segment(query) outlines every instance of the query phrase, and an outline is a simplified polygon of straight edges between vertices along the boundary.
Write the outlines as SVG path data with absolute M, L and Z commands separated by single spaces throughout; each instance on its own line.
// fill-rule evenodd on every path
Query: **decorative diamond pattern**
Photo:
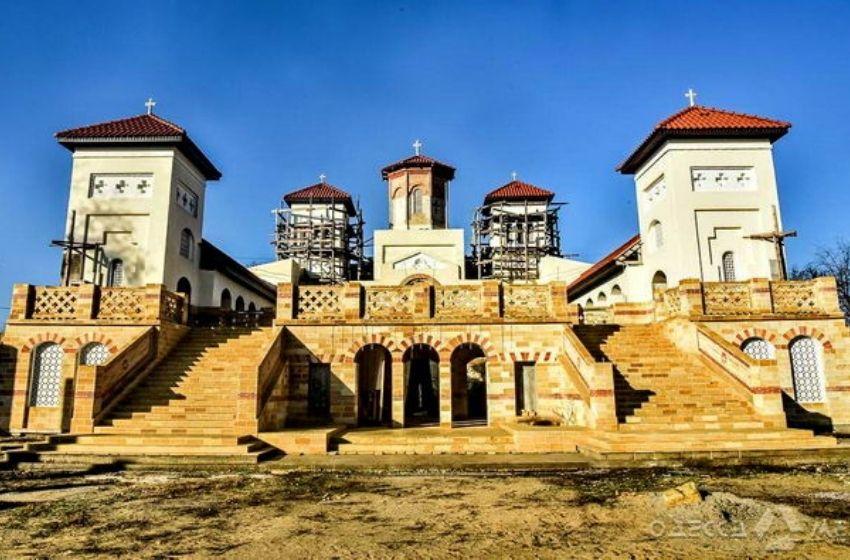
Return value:
M 824 382 L 818 345 L 814 340 L 808 337 L 800 337 L 792 342 L 790 346 L 791 363 L 795 394 L 795 398 L 798 402 L 805 403 L 824 402 Z
M 705 311 L 705 315 L 723 315 L 746 314 L 750 312 L 752 307 L 750 289 L 749 285 L 745 282 L 730 282 L 716 283 L 710 282 L 703 284 L 703 291 Z
M 76 316 L 78 301 L 78 296 L 74 288 L 41 287 L 36 289 L 33 307 L 32 318 L 50 320 L 63 320 L 74 319 Z
M 340 288 L 336 286 L 303 286 L 298 289 L 299 293 L 298 302 L 298 317 L 303 318 L 336 318 L 342 316 L 340 301 Z
M 366 288 L 366 314 L 367 318 L 398 319 L 409 318 L 413 316 L 415 312 L 415 301 L 411 291 L 411 287 L 405 286 L 399 287 Z
M 545 285 L 514 285 L 508 284 L 504 286 L 504 312 L 506 317 L 513 318 L 545 318 L 548 314 L 548 297 L 549 287 Z
M 58 407 L 60 403 L 60 398 L 62 375 L 62 362 L 64 355 L 63 351 L 59 345 L 54 343 L 47 343 L 38 347 L 36 351 L 33 366 L 33 375 L 30 405 L 38 407 Z
M 774 313 L 817 313 L 818 309 L 815 298 L 814 283 L 807 281 L 781 281 L 779 282 L 770 282 Z
M 435 312 L 437 317 L 447 317 L 476 316 L 481 313 L 481 301 L 480 288 L 477 286 L 435 286 Z
M 139 289 L 125 288 L 102 288 L 101 293 L 98 316 L 99 319 L 139 321 L 145 319 L 144 291 Z
M 110 353 L 107 347 L 101 343 L 91 343 L 84 347 L 81 353 L 80 360 L 81 365 L 93 366 L 102 365 L 106 363 L 110 357 Z
M 755 360 L 771 360 L 775 359 L 775 349 L 773 345 L 761 338 L 750 338 L 743 343 L 741 347 L 742 351 Z

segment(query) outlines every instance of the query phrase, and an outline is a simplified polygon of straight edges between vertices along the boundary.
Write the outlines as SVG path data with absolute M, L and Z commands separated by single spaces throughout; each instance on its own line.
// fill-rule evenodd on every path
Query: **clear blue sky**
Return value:
M 47 243 L 63 234 L 71 156 L 51 138 L 56 130 L 141 113 L 148 95 L 158 100 L 157 112 L 185 127 L 225 175 L 209 187 L 205 236 L 244 262 L 270 260 L 271 209 L 285 192 L 314 182 L 320 173 L 362 200 L 369 229 L 386 225 L 386 198 L 378 172 L 382 165 L 410 154 L 413 139 L 422 138 L 425 152 L 459 168 L 451 193 L 450 220 L 454 226 L 466 226 L 485 192 L 505 182 L 513 169 L 525 180 L 551 189 L 570 204 L 562 214 L 563 248 L 591 262 L 636 232 L 632 178 L 614 173 L 614 166 L 663 118 L 685 106 L 684 90 L 694 86 L 703 104 L 791 120 L 795 126 L 775 151 L 785 225 L 799 230 L 801 236 L 788 244 L 791 264 L 805 263 L 819 246 L 850 233 L 847 216 L 850 205 L 850 3 L 826 2 L 425 2 L 23 2 L 3 0 L 0 21 L 0 219 L 3 235 L 0 257 L 0 306 L 6 306 L 13 282 L 56 283 L 61 254 Z

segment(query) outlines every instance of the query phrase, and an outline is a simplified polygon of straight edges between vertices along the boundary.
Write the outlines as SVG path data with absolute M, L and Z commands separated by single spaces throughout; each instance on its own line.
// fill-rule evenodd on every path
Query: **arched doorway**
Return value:
M 187 278 L 181 277 L 178 281 L 176 287 L 176 291 L 184 295 L 186 299 L 187 304 L 191 304 L 191 290 L 192 292 L 191 284 Z
M 404 409 L 405 413 L 405 425 L 439 423 L 439 356 L 433 348 L 425 344 L 416 344 L 407 349 L 403 357 L 406 392 Z
M 245 310 L 245 305 L 244 300 L 242 296 L 238 296 L 235 303 L 235 311 L 240 312 L 244 312 Z
M 666 275 L 663 271 L 658 271 L 653 275 L 651 287 L 653 294 L 659 290 L 665 290 L 667 287 L 667 280 Z
M 391 389 L 391 354 L 385 347 L 378 345 L 370 345 L 360 349 L 355 357 L 357 376 L 357 390 L 358 424 L 367 426 L 388 425 L 391 421 L 392 394 Z
M 231 294 L 229 290 L 225 288 L 221 293 L 220 304 L 221 309 L 228 311 L 232 309 L 232 298 Z
M 452 422 L 486 423 L 487 419 L 486 360 L 484 352 L 477 344 L 466 343 L 456 347 L 451 356 L 452 412 Z

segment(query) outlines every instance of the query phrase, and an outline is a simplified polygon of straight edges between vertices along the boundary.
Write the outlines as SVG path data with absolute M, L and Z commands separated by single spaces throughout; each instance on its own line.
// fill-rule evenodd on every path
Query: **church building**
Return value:
M 792 126 L 784 121 L 696 105 L 692 105 L 661 121 L 618 168 L 620 173 L 634 176 L 639 230 L 596 264 L 569 259 L 561 253 L 560 192 L 517 179 L 491 187 L 477 209 L 470 239 L 450 218 L 462 176 L 456 167 L 425 154 L 416 140 L 413 154 L 375 170 L 385 189 L 389 223 L 367 235 L 356 191 L 321 175 L 320 182 L 287 190 L 273 213 L 273 261 L 248 268 L 202 237 L 208 184 L 222 175 L 183 129 L 149 110 L 143 115 L 58 132 L 57 141 L 72 152 L 69 207 L 59 277 L 55 286 L 16 284 L 0 349 L 0 431 L 44 436 L 21 453 L 0 454 L 0 464 L 75 462 L 246 464 L 285 454 L 575 453 L 597 458 L 710 457 L 809 450 L 828 453 L 838 444 L 834 434 L 850 430 L 850 335 L 838 303 L 835 279 L 787 280 L 783 239 L 795 235 L 783 227 L 772 147 Z

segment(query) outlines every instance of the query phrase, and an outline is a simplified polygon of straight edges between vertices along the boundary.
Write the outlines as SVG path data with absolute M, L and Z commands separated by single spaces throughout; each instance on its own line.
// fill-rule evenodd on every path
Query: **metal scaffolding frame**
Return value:
M 293 259 L 316 280 L 323 283 L 340 283 L 347 280 L 361 280 L 365 261 L 364 222 L 359 202 L 351 215 L 344 200 L 326 199 L 315 203 L 311 198 L 293 208 L 282 201 L 280 207 L 273 210 L 275 218 L 275 230 L 272 243 L 278 260 Z
M 472 257 L 480 279 L 491 278 L 509 281 L 531 281 L 539 279 L 539 262 L 545 256 L 561 256 L 559 225 L 559 209 L 567 203 L 545 202 L 545 209 L 529 208 L 529 199 L 520 204 L 512 203 L 502 200 L 477 207 L 472 225 L 473 231 Z M 540 202 L 532 201 L 533 206 L 539 206 Z

